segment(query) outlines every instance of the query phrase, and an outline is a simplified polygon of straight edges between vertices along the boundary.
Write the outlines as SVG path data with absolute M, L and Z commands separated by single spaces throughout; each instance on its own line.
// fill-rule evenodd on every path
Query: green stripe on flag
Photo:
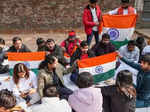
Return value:
M 128 42 L 127 38 L 126 40 L 122 41 L 111 41 L 111 42 L 115 47 L 117 50 L 122 46 L 126 45 Z
M 115 69 L 113 69 L 109 71 L 101 74 L 95 75 L 93 76 L 94 80 L 94 82 L 95 84 L 105 80 L 107 80 L 112 77 L 113 77 L 115 73 Z

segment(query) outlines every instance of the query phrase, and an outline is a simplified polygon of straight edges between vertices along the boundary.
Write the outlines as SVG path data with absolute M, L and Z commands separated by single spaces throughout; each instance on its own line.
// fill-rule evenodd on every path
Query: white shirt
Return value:
M 24 78 L 22 78 L 19 80 L 18 87 L 16 85 L 12 79 L 11 84 L 12 84 L 11 87 L 12 85 L 12 90 L 15 96 L 18 97 L 20 96 L 20 92 L 18 91 L 22 91 L 22 92 L 30 90 L 32 88 L 37 88 L 37 78 L 34 72 L 30 71 L 29 72 L 29 78 L 28 79 Z
M 92 8 L 90 7 L 91 12 L 93 17 L 93 20 L 94 22 L 98 22 L 98 18 L 96 12 L 96 8 Z M 94 31 L 98 31 L 98 28 L 99 27 L 95 26 L 91 29 Z
M 144 55 L 148 53 L 150 53 L 150 45 L 148 45 L 143 49 L 142 54 L 143 55 Z
M 113 10 L 108 12 L 110 15 L 114 15 L 118 14 L 118 9 L 120 8 L 117 8 Z M 123 15 L 128 15 L 128 9 L 123 9 Z M 134 8 L 134 12 L 136 15 L 136 10 Z
M 46 97 L 42 98 L 42 104 L 35 105 L 31 106 L 31 108 L 32 112 L 72 112 L 72 110 L 67 101 L 63 99 L 64 100 L 61 100 L 57 97 Z

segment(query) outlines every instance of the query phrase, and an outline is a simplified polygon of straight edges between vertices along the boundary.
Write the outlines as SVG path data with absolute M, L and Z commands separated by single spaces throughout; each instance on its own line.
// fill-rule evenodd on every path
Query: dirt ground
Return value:
M 68 34 L 69 31 L 67 30 L 57 30 L 53 31 L 29 31 L 31 32 L 27 31 L 14 31 L 0 32 L 0 37 L 4 39 L 5 39 L 6 43 L 7 46 L 11 46 L 12 44 L 12 38 L 16 36 L 21 37 L 23 41 L 23 43 L 27 45 L 29 49 L 30 48 L 32 51 L 36 51 L 37 48 L 36 43 L 36 39 L 39 37 L 41 37 L 45 39 L 46 41 L 49 38 L 51 38 L 55 40 L 57 44 L 60 44 L 63 40 L 67 38 Z M 75 30 L 76 32 L 76 36 L 82 40 L 85 40 L 86 39 L 86 35 L 83 30 L 84 29 L 77 29 Z M 136 38 L 137 36 L 137 34 L 135 34 L 134 33 L 133 38 Z M 92 43 L 93 45 L 95 42 L 94 37 Z

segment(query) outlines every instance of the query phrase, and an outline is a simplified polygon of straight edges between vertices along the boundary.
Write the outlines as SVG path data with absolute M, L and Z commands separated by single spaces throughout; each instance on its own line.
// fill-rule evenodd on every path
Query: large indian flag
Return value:
M 112 43 L 116 46 L 117 50 L 118 49 L 123 45 L 127 44 L 128 40 L 130 40 L 131 39 L 135 29 L 136 23 L 136 21 L 137 15 L 103 15 L 102 17 L 102 21 L 103 21 L 101 26 L 100 28 L 101 36 L 104 33 L 108 33 L 110 35 Z
M 42 61 L 45 59 L 45 52 L 30 52 L 28 53 L 8 53 L 8 61 L 10 69 L 10 73 L 12 76 L 12 72 L 14 67 L 17 63 L 23 63 L 30 69 L 37 74 L 39 65 L 41 62 Z
M 105 55 L 92 58 L 90 58 L 78 61 L 79 73 L 84 72 L 89 72 L 93 75 L 94 79 L 94 82 L 97 83 L 101 81 L 107 80 L 108 79 L 114 76 L 115 72 L 116 62 L 116 54 L 118 53 L 114 52 L 113 53 L 107 54 Z

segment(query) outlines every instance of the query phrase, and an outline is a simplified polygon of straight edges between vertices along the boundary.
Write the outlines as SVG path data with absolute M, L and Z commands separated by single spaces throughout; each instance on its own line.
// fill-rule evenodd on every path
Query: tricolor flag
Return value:
M 101 56 L 90 58 L 78 61 L 78 63 L 79 73 L 84 72 L 89 72 L 93 75 L 94 79 L 94 82 L 97 83 L 101 81 L 107 80 L 108 79 L 114 76 L 115 72 L 116 63 L 116 59 L 117 53 L 115 52 Z
M 103 15 L 102 17 L 102 21 L 103 21 L 101 26 L 100 28 L 101 36 L 104 33 L 108 33 L 110 35 L 112 43 L 116 46 L 117 50 L 118 49 L 123 45 L 127 44 L 128 40 L 130 40 L 131 39 L 135 29 L 136 23 L 136 21 L 137 15 L 133 15 L 135 14 L 131 15 Z
M 14 67 L 17 63 L 23 63 L 30 69 L 37 74 L 39 65 L 41 62 L 42 61 L 45 59 L 45 52 L 35 52 L 21 53 L 12 53 L 12 52 L 10 53 L 9 51 L 8 56 L 8 61 L 10 69 L 10 73 L 12 76 L 12 71 Z

